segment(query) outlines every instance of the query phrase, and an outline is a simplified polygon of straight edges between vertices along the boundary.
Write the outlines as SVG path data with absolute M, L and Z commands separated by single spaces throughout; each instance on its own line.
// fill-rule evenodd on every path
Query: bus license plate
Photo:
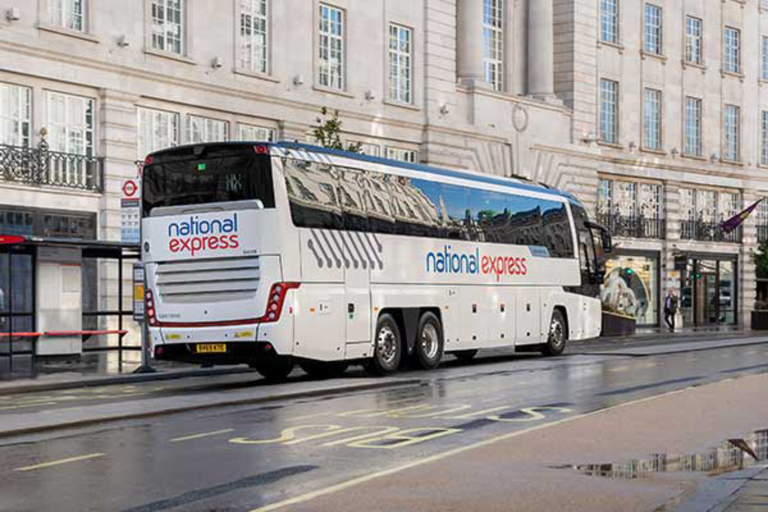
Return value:
M 226 344 L 220 343 L 222 344 L 196 344 L 196 353 L 226 353 Z

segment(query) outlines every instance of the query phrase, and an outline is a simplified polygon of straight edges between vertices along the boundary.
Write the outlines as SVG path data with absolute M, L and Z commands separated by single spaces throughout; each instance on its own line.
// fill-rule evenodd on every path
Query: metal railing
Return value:
M 598 222 L 608 228 L 611 232 L 613 236 L 634 238 L 651 239 L 664 239 L 666 234 L 666 223 L 665 219 L 628 216 L 613 214 L 598 213 L 597 218 Z
M 768 240 L 768 225 L 758 225 L 757 228 L 757 234 L 758 242 L 762 243 L 763 242 L 767 240 Z
M 16 182 L 30 185 L 51 186 L 99 192 L 103 191 L 103 158 L 84 155 L 51 151 L 47 142 L 43 139 L 37 147 L 13 146 L 0 144 L 0 181 Z
M 717 242 L 740 243 L 742 239 L 742 228 L 740 227 L 730 232 L 723 231 L 719 223 L 707 222 L 695 220 L 686 220 L 681 222 L 681 239 L 702 241 Z

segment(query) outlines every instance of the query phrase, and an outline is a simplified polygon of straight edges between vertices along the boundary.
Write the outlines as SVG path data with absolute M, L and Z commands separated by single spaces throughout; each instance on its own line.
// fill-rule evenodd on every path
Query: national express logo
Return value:
M 450 246 L 445 246 L 442 252 L 429 252 L 426 256 L 426 269 L 428 273 L 444 274 L 487 275 L 495 275 L 498 282 L 504 275 L 515 276 L 524 276 L 528 274 L 527 259 L 523 257 L 495 256 L 482 255 L 478 248 L 472 253 L 453 253 Z
M 238 213 L 233 213 L 230 218 L 209 220 L 193 216 L 187 220 L 170 223 L 168 227 L 169 249 L 173 254 L 182 254 L 187 253 L 193 257 L 203 252 L 232 249 L 236 249 L 240 247 L 238 232 Z

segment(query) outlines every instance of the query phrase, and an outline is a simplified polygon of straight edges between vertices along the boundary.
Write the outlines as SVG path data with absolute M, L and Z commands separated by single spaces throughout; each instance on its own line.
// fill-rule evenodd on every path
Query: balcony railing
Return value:
M 693 240 L 713 242 L 717 242 L 740 243 L 742 239 L 742 228 L 740 227 L 728 233 L 722 230 L 719 223 L 708 222 L 692 220 L 686 220 L 681 222 L 681 238 L 687 240 Z
M 0 144 L 0 181 L 16 182 L 31 185 L 50 186 L 101 192 L 103 188 L 103 158 L 75 154 L 50 151 L 47 143 L 43 140 L 37 147 L 12 146 Z
M 608 228 L 611 232 L 613 236 L 634 238 L 651 239 L 664 239 L 666 232 L 666 224 L 665 219 L 625 216 L 614 214 L 597 214 L 597 221 Z

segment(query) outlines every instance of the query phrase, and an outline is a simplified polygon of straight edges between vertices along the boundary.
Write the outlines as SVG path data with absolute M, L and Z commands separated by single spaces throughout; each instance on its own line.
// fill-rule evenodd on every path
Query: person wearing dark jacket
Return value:
M 671 331 L 675 331 L 675 316 L 677 312 L 678 306 L 678 300 L 674 293 L 670 288 L 664 302 L 664 315 L 665 321 L 669 327 Z

